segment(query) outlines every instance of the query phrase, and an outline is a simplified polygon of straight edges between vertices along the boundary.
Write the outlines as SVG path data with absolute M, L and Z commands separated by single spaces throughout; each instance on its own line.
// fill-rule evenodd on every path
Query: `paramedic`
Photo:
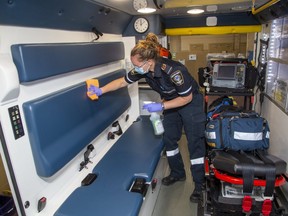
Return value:
M 190 199 L 193 202 L 198 202 L 201 198 L 204 180 L 204 167 L 205 145 L 204 139 L 205 121 L 205 116 L 203 106 L 203 97 L 199 92 L 197 83 L 189 73 L 186 67 L 180 63 L 166 58 L 159 57 L 159 53 L 156 44 L 148 40 L 140 40 L 131 51 L 131 61 L 135 67 L 126 76 L 115 80 L 100 88 L 93 86 L 88 90 L 99 96 L 112 90 L 113 91 L 144 78 L 154 91 L 159 93 L 162 99 L 162 103 L 151 103 L 143 105 L 143 109 L 147 109 L 150 112 L 159 112 L 163 111 L 164 118 L 163 123 L 165 131 L 163 137 L 163 141 L 166 149 L 166 153 L 171 171 L 169 175 L 162 179 L 162 184 L 167 186 L 179 181 L 184 181 L 186 176 L 182 159 L 177 142 L 181 139 L 183 125 L 188 142 L 188 148 L 190 156 L 192 177 L 195 183 L 195 187 Z

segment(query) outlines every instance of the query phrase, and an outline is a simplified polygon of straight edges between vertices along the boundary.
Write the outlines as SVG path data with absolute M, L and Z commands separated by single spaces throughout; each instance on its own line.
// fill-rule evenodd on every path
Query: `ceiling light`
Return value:
M 142 8 L 138 10 L 137 11 L 137 12 L 142 13 L 152 13 L 156 11 L 156 9 L 152 8 L 145 7 L 147 8 Z
M 192 10 L 188 10 L 187 13 L 192 14 L 200 14 L 204 12 L 204 10 L 202 9 L 190 9 Z

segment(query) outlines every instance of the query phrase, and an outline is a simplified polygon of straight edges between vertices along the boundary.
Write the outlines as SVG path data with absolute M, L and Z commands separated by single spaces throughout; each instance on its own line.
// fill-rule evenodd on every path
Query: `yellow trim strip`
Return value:
M 262 26 L 260 25 L 251 25 L 247 26 L 225 26 L 205 27 L 201 27 L 181 28 L 177 28 L 165 29 L 166 36 L 167 35 L 171 36 L 180 35 L 199 35 L 204 34 L 202 35 L 217 34 L 227 34 L 242 33 L 246 33 L 259 32 L 262 30 Z
M 252 13 L 254 15 L 264 10 L 274 4 L 280 1 L 281 0 L 271 0 L 271 1 L 256 9 L 255 9 L 254 5 L 254 1 L 251 2 L 253 2 Z
M 196 6 L 211 5 L 218 5 L 235 3 L 235 0 L 199 0 L 166 0 L 165 3 L 165 8 L 169 8 L 190 7 Z M 242 2 L 248 2 L 251 0 L 238 0 L 237 3 Z

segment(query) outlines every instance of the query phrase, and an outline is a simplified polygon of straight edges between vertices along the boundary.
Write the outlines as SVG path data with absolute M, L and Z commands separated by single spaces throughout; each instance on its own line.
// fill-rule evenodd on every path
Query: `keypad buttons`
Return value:
M 23 136 L 24 136 L 24 131 L 21 118 L 19 108 L 17 104 L 16 106 L 15 106 L 8 108 L 8 110 L 12 127 L 13 132 L 14 134 L 14 138 L 17 139 Z

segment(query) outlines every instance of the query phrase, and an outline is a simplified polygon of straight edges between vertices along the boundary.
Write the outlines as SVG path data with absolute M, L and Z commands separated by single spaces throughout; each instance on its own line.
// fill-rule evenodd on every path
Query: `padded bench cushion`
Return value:
M 247 164 L 248 163 L 243 163 L 237 158 L 231 154 L 227 151 L 221 150 L 213 150 L 212 155 L 211 153 L 212 163 L 216 169 L 226 172 L 230 174 L 238 175 L 242 175 L 242 171 L 245 169 L 249 168 L 254 170 L 254 176 L 257 177 L 263 177 L 266 175 L 267 169 L 267 164 L 264 163 L 260 158 L 255 155 L 251 153 L 247 153 L 247 152 L 243 155 L 241 156 L 246 157 L 247 157 L 253 161 L 253 163 Z M 269 154 L 265 155 L 270 161 L 274 163 L 276 170 L 276 175 L 278 175 L 282 174 L 286 172 L 286 162 L 283 160 L 273 155 Z M 238 154 L 238 152 L 234 151 L 234 154 Z
M 96 166 L 93 171 L 98 175 L 97 179 L 90 185 L 77 188 L 66 200 L 53 216 L 89 216 L 93 215 L 110 216 L 117 216 L 121 215 L 130 216 L 137 216 L 141 206 L 143 199 L 142 195 L 138 193 L 129 192 L 129 189 L 134 179 L 139 176 L 145 177 L 148 182 L 151 180 L 163 148 L 162 138 L 154 135 L 153 128 L 148 116 L 141 116 L 140 121 L 134 122 L 107 153 Z
M 29 137 L 37 173 L 40 177 L 50 177 L 63 167 L 96 137 L 119 117 L 123 113 L 131 106 L 131 100 L 127 88 L 122 88 L 116 91 L 105 94 L 99 100 L 95 101 L 90 100 L 86 94 L 87 90 L 85 81 L 82 83 L 52 94 L 41 97 L 23 104 L 23 108 L 28 130 Z M 98 78 L 101 87 L 110 81 L 125 75 L 126 71 L 122 69 Z
M 33 81 L 57 75 L 67 73 L 73 71 L 91 67 L 123 59 L 124 57 L 124 44 L 121 42 L 103 42 L 101 43 L 66 43 L 58 44 L 60 43 L 42 44 L 16 44 L 11 46 L 11 51 L 13 59 L 18 71 L 20 83 Z

